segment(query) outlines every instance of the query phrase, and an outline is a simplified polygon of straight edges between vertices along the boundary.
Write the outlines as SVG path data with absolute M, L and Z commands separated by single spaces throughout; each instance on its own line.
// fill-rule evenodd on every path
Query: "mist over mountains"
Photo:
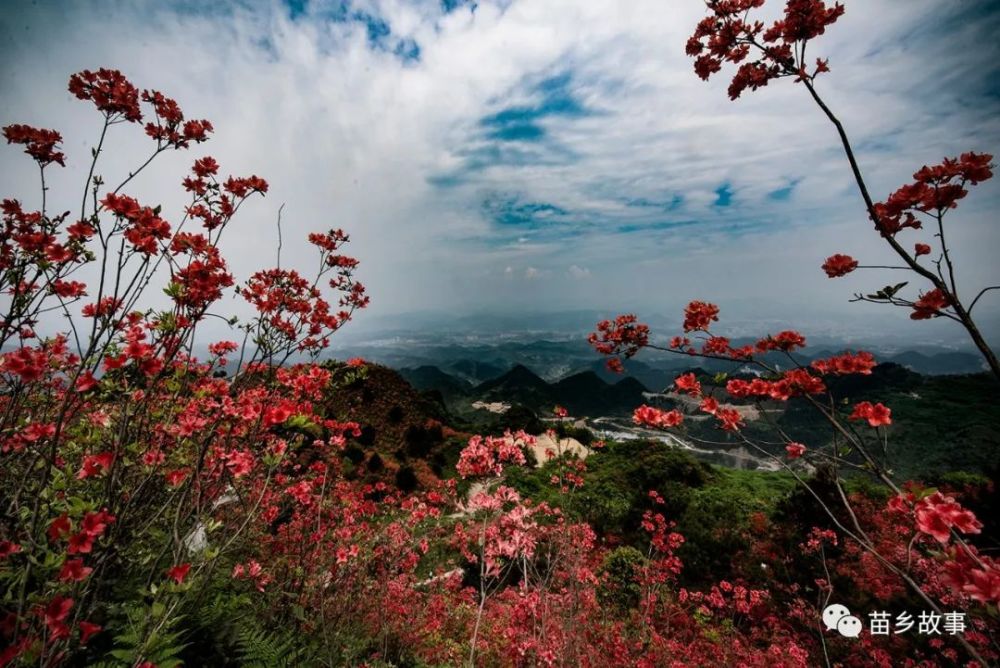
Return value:
M 581 310 L 544 314 L 472 314 L 460 315 L 422 314 L 353 323 L 343 331 L 330 350 L 330 356 L 342 359 L 356 356 L 397 369 L 420 370 L 418 377 L 432 378 L 431 366 L 454 380 L 438 379 L 443 391 L 457 391 L 455 381 L 475 385 L 497 378 L 520 364 L 550 384 L 586 371 L 611 384 L 623 379 L 605 370 L 604 360 L 585 340 L 597 321 L 616 315 L 611 311 Z M 893 362 L 924 375 L 965 374 L 985 370 L 980 356 L 969 350 L 957 331 L 950 330 L 954 337 L 945 340 L 901 338 L 888 329 L 871 329 L 867 335 L 814 320 L 808 328 L 798 328 L 806 335 L 809 346 L 795 356 L 801 364 L 847 350 L 865 349 L 874 353 L 880 362 Z M 672 373 L 689 368 L 694 362 L 686 356 L 646 349 L 625 364 L 625 377 L 633 378 L 652 391 L 657 391 L 672 382 Z M 718 330 L 739 345 L 754 341 L 764 332 L 776 332 L 793 326 L 780 320 L 726 319 Z M 650 324 L 655 342 L 665 345 L 667 336 L 682 331 L 677 318 L 653 315 L 644 320 Z M 707 371 L 733 371 L 738 364 L 701 359 L 700 364 Z M 789 365 L 786 358 L 776 355 L 768 361 L 781 367 Z

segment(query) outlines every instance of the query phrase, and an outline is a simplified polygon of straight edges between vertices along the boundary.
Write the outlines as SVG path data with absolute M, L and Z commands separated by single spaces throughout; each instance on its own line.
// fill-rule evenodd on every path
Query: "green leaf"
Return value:
M 902 288 L 909 284 L 907 283 L 909 282 L 904 282 L 897 284 L 891 288 L 891 294 L 894 295 L 899 292 Z

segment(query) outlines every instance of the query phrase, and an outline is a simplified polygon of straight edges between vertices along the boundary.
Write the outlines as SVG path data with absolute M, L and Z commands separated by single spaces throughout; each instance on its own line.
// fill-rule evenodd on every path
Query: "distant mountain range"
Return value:
M 448 406 L 461 412 L 462 407 L 473 401 L 519 404 L 541 413 L 548 412 L 557 405 L 565 407 L 574 416 L 618 414 L 629 413 L 643 402 L 643 393 L 649 390 L 635 377 L 616 377 L 614 383 L 607 382 L 592 370 L 580 372 L 550 383 L 523 365 L 517 365 L 496 377 L 476 385 L 431 366 L 399 370 L 400 374 L 418 390 L 439 392 Z
M 351 352 L 368 360 L 406 371 L 420 385 L 439 390 L 445 397 L 465 393 L 469 388 L 499 377 L 518 366 L 524 366 L 536 376 L 551 384 L 587 371 L 592 372 L 606 383 L 615 384 L 624 377 L 611 373 L 605 366 L 606 359 L 595 352 L 582 340 L 557 341 L 542 340 L 529 342 L 506 341 L 493 344 L 410 345 L 352 348 Z M 716 360 L 694 360 L 686 356 L 644 350 L 640 357 L 625 361 L 625 377 L 633 378 L 651 390 L 658 391 L 669 385 L 677 373 L 697 364 L 709 372 L 734 371 L 734 363 Z M 982 358 L 974 353 L 948 351 L 930 352 L 910 351 L 875 355 L 879 361 L 898 364 L 924 376 L 977 373 L 984 370 Z M 794 355 L 798 362 L 806 365 L 813 360 L 832 356 L 846 349 L 857 350 L 857 346 L 820 347 L 814 352 Z M 788 359 L 782 354 L 772 354 L 764 359 L 780 367 L 788 367 Z M 744 341 L 736 340 L 733 345 L 741 345 Z

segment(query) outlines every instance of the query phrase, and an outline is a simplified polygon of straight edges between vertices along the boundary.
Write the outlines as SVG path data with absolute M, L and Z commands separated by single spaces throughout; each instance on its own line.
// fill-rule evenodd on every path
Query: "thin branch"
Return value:
M 277 226 L 278 240 L 277 253 L 276 266 L 279 270 L 281 267 L 282 236 L 282 229 L 281 225 L 282 221 L 282 214 L 285 203 L 282 203 L 279 208 L 277 219 Z
M 972 310 L 981 297 L 988 291 L 1000 289 L 1000 286 L 990 286 L 981 290 L 972 302 L 967 311 L 970 315 Z

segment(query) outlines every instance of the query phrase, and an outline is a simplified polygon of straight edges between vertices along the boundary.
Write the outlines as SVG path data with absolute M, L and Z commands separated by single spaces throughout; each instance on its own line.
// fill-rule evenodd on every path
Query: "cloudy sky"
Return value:
M 854 291 L 880 287 L 898 277 L 868 273 L 830 281 L 818 267 L 827 255 L 844 251 L 876 265 L 889 258 L 866 219 L 835 134 L 801 87 L 787 79 L 730 103 L 723 74 L 705 84 L 693 72 L 683 44 L 704 11 L 700 0 L 293 0 L 289 2 L 14 2 L 0 16 L 0 119 L 59 129 L 70 161 L 51 184 L 55 201 L 77 202 L 101 117 L 66 92 L 67 77 L 82 68 L 118 67 L 141 88 L 156 88 L 177 99 L 188 117 L 211 119 L 217 128 L 211 143 L 167 156 L 130 192 L 146 203 L 163 202 L 167 218 L 179 219 L 184 198 L 178 182 L 195 157 L 213 154 L 227 173 L 264 175 L 273 186 L 266 199 L 251 203 L 223 245 L 239 278 L 275 261 L 277 209 L 284 203 L 282 265 L 310 261 L 301 240 L 308 231 L 337 227 L 348 229 L 373 301 L 370 317 L 423 311 L 500 312 L 596 308 L 667 312 L 694 298 L 716 301 L 740 316 L 830 318 L 864 328 L 879 308 L 846 302 Z M 875 197 L 882 198 L 922 165 L 968 150 L 1000 151 L 999 3 L 951 0 L 846 0 L 847 14 L 810 50 L 831 60 L 819 89 L 847 125 Z M 997 282 L 999 183 L 981 184 L 952 218 L 951 233 L 965 295 Z M 101 169 L 109 181 L 135 165 L 150 147 L 138 128 L 118 126 Z M 37 201 L 36 176 L 15 149 L 0 150 L 4 194 Z M 912 325 L 902 310 L 890 317 L 918 337 L 940 325 Z M 987 322 L 997 323 L 999 297 L 976 308 Z

